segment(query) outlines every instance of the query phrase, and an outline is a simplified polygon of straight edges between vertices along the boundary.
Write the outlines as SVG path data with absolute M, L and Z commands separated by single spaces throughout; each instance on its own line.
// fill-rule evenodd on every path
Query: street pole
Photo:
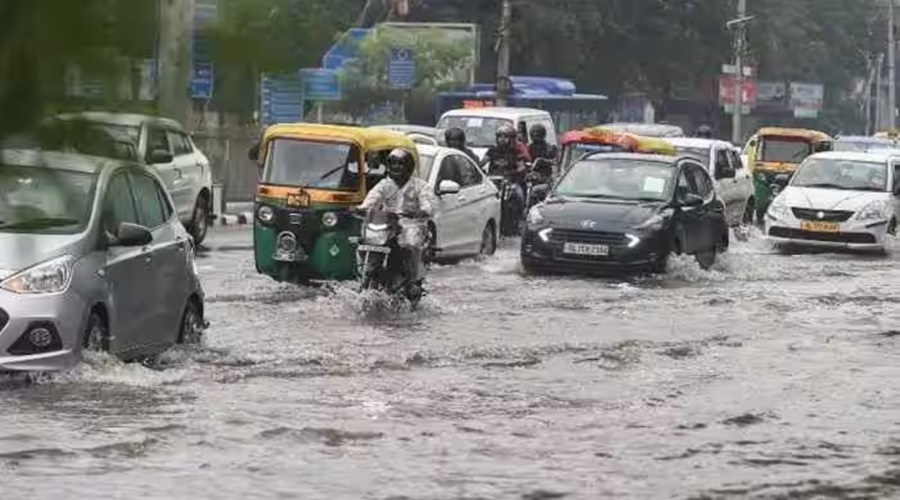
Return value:
M 741 22 L 736 25 L 735 34 L 735 58 L 736 84 L 734 88 L 734 103 L 732 127 L 732 142 L 735 144 L 741 144 L 743 136 L 741 128 L 742 124 L 743 96 L 744 81 L 743 62 L 744 40 L 744 22 Z M 738 19 L 743 20 L 746 16 L 746 0 L 738 0 Z
M 879 54 L 876 67 L 876 85 L 875 108 L 875 127 L 876 131 L 881 131 L 884 125 L 883 107 L 883 81 L 882 70 L 884 63 L 884 54 Z
M 889 80 L 888 85 L 889 89 L 888 102 L 889 113 L 888 124 L 889 130 L 894 130 L 896 122 L 896 56 L 895 52 L 896 44 L 894 31 L 895 27 L 895 23 L 894 6 L 895 0 L 889 0 L 888 19 L 888 78 Z
M 159 0 L 159 18 L 158 65 L 159 69 L 158 80 L 158 100 L 159 110 L 162 115 L 176 120 L 191 128 L 191 102 L 188 93 L 191 69 L 190 52 L 195 0 Z
M 498 56 L 497 79 L 497 106 L 507 106 L 508 102 L 508 85 L 502 82 L 508 82 L 510 67 L 510 48 L 512 9 L 511 0 L 502 0 L 502 10 L 500 22 Z

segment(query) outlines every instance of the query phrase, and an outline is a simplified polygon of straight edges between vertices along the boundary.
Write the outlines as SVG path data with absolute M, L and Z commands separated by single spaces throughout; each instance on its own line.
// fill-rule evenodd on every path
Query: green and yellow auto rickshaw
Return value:
M 833 150 L 833 138 L 826 133 L 814 130 L 770 127 L 760 129 L 747 143 L 743 152 L 748 166 L 753 175 L 755 208 L 757 221 L 763 221 L 766 211 L 774 196 L 772 187 L 780 173 L 790 178 L 807 156 L 819 152 Z
M 418 156 L 415 143 L 403 134 L 391 131 L 343 126 L 308 124 L 280 124 L 268 127 L 260 144 L 251 149 L 250 155 L 261 166 L 261 179 L 258 184 L 255 203 L 254 230 L 254 252 L 257 271 L 282 282 L 305 283 L 315 280 L 353 280 L 357 273 L 355 244 L 352 240 L 359 235 L 360 221 L 347 210 L 361 203 L 368 191 L 386 175 L 385 159 L 392 150 L 399 148 L 412 152 L 418 167 Z

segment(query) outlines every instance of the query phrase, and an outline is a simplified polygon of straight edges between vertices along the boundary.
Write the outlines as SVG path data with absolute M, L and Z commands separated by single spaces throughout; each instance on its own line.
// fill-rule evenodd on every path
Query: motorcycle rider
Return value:
M 381 180 L 375 187 L 370 190 L 362 204 L 357 208 L 360 210 L 379 209 L 401 215 L 400 222 L 402 230 L 397 243 L 406 251 L 408 258 L 407 267 L 412 285 L 421 288 L 424 277 L 423 255 L 426 243 L 427 227 L 426 220 L 431 217 L 433 210 L 431 193 L 427 182 L 414 176 L 415 162 L 413 155 L 408 151 L 401 149 L 395 149 L 387 156 L 387 177 Z
M 464 129 L 456 127 L 448 129 L 445 133 L 445 140 L 447 147 L 461 151 L 473 160 L 477 165 L 480 161 L 477 156 L 471 149 L 467 147 L 467 140 Z
M 531 141 L 528 147 L 530 156 L 533 162 L 532 169 L 532 174 L 542 183 L 549 183 L 553 173 L 553 164 L 556 162 L 558 154 L 558 148 L 546 142 L 547 131 L 544 125 L 540 124 L 535 124 L 529 131 Z
M 511 126 L 505 125 L 498 128 L 496 134 L 496 145 L 489 148 L 481 163 L 482 167 L 487 166 L 488 175 L 501 175 L 513 185 L 513 204 L 510 208 L 516 209 L 517 215 L 524 210 L 524 194 L 523 185 L 528 163 L 530 159 L 527 155 L 527 151 L 523 151 L 519 146 L 517 131 Z

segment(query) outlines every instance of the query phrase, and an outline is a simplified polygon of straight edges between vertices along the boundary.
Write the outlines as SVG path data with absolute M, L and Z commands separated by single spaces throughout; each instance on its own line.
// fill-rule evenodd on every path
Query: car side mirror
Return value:
M 684 207 L 692 207 L 694 208 L 702 206 L 704 203 L 703 197 L 695 193 L 686 193 L 683 198 L 679 202 L 679 206 Z
M 141 225 L 130 223 L 121 223 L 114 237 L 114 240 L 110 242 L 110 246 L 131 247 L 138 247 L 150 244 L 153 240 L 150 230 Z
M 248 157 L 251 161 L 258 162 L 259 160 L 261 145 L 259 142 L 257 142 L 251 146 L 248 151 Z
M 171 163 L 173 160 L 173 156 L 171 152 L 160 149 L 152 151 L 149 156 L 148 160 L 149 164 L 155 165 L 162 164 Z
M 784 188 L 790 181 L 790 175 L 781 173 L 775 176 L 772 182 L 782 188 Z
M 460 193 L 461 187 L 457 182 L 450 180 L 444 180 L 439 183 L 437 195 L 452 194 Z

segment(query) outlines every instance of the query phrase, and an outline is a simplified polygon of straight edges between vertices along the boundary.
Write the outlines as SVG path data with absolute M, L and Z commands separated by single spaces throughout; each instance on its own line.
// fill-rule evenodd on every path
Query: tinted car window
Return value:
M 475 164 L 468 159 L 458 155 L 454 155 L 453 158 L 458 166 L 461 178 L 463 182 L 460 186 L 467 187 L 478 185 L 483 182 L 482 176 Z
M 141 174 L 133 174 L 131 177 L 134 194 L 141 222 L 145 226 L 152 229 L 156 228 L 164 224 L 167 218 L 159 197 L 157 184 L 151 177 Z
M 690 193 L 697 194 L 699 195 L 699 191 L 696 185 L 696 180 L 690 173 L 689 169 L 686 166 L 679 175 L 678 182 L 676 189 L 676 199 L 681 200 L 685 199 L 686 195 Z
M 125 174 L 117 174 L 110 181 L 107 188 L 103 207 L 103 224 L 105 231 L 113 235 L 117 234 L 119 226 L 123 223 L 127 223 L 138 224 L 139 222 L 130 185 Z
M 168 139 L 172 146 L 174 156 L 182 156 L 190 154 L 193 152 L 193 148 L 187 136 L 182 133 L 174 131 L 168 131 Z
M 694 165 L 689 165 L 687 168 L 694 180 L 697 194 L 705 198 L 709 197 L 712 193 L 714 188 L 711 180 L 705 171 L 699 167 Z

